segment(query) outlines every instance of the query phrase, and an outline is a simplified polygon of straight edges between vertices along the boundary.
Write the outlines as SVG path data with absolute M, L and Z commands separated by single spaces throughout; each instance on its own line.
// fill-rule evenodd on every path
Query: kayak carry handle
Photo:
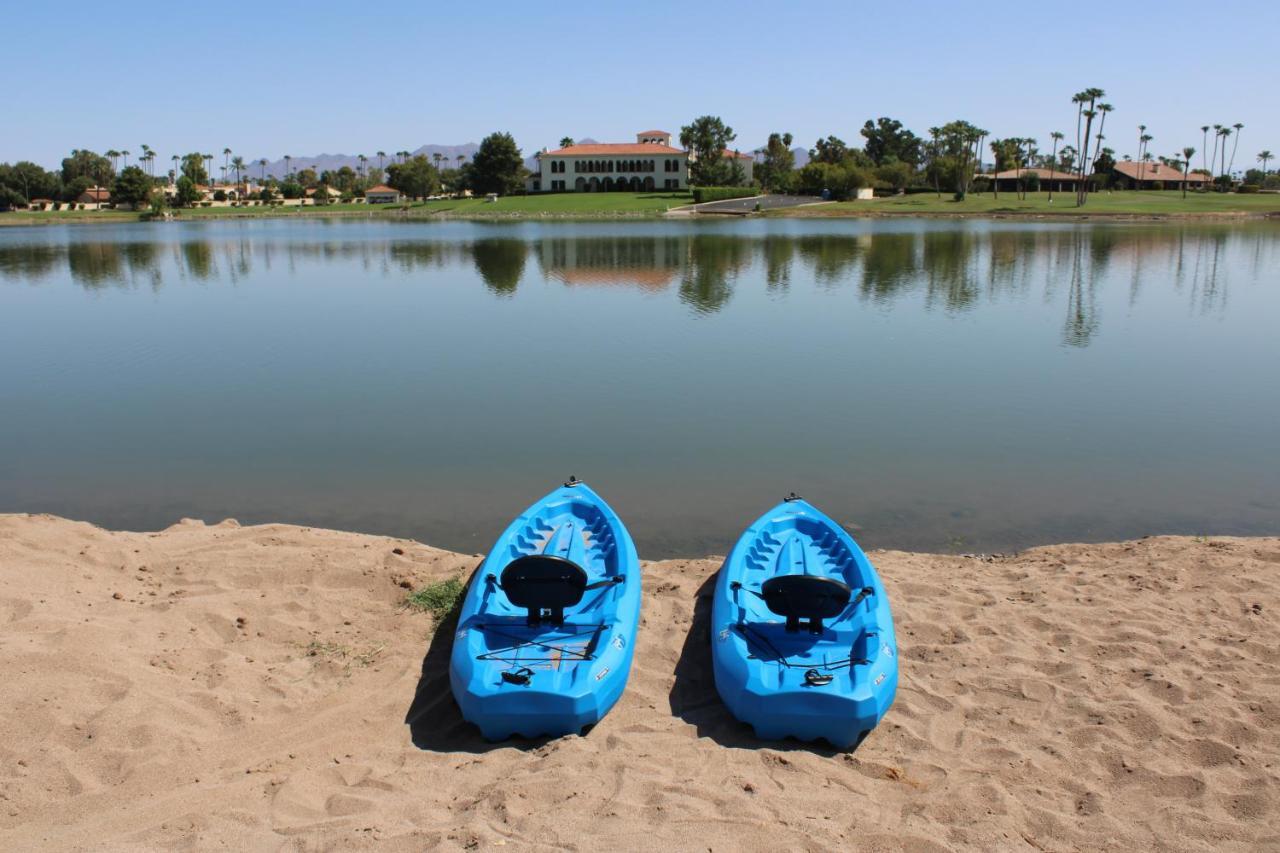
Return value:
M 794 491 L 792 491 L 784 498 L 784 502 L 793 502 L 797 501 L 802 500 L 802 497 Z
M 812 686 L 824 686 L 830 684 L 835 677 L 830 673 L 824 674 L 815 669 L 809 669 L 805 674 L 805 684 Z
M 571 488 L 576 487 L 584 482 L 580 480 L 575 475 L 571 474 L 569 479 L 563 483 L 564 487 Z

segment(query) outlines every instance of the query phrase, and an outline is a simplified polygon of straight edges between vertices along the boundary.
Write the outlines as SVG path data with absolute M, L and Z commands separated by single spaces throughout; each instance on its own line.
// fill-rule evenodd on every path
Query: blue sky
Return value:
M 174 152 L 232 150 L 248 158 L 384 151 L 477 141 L 491 130 L 510 130 L 527 155 L 565 135 L 615 142 L 654 127 L 673 131 L 701 113 L 719 114 L 737 131 L 742 150 L 760 146 L 771 130 L 788 130 L 805 147 L 829 133 L 858 144 L 865 119 L 888 114 L 923 135 L 929 126 L 962 117 L 1001 136 L 1031 136 L 1048 145 L 1053 129 L 1074 136 L 1073 92 L 1093 85 L 1104 89 L 1115 110 L 1107 121 L 1107 143 L 1121 154 L 1135 151 L 1138 123 L 1147 124 L 1156 156 L 1201 143 L 1200 125 L 1245 123 L 1237 169 L 1265 147 L 1280 152 L 1280 64 L 1273 38 L 1280 29 L 1280 2 L 1015 4 L 1006 11 L 985 3 L 762 3 L 702 4 L 683 2 L 421 4 L 384 0 L 375 4 L 276 3 L 130 4 L 14 2 L 4 14 L 6 56 L 0 78 L 0 112 L 8 117 L 0 134 L 0 162 L 29 158 L 52 168 L 73 147 L 138 149 L 147 142 L 165 162 Z M 1074 30 L 1085 34 L 1073 44 L 1065 34 Z

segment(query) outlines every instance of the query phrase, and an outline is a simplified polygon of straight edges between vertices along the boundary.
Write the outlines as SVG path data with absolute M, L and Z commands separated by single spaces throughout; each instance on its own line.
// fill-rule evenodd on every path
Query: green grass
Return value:
M 1087 204 L 1081 208 L 1076 207 L 1074 194 L 1055 192 L 1052 204 L 1047 192 L 1029 193 L 1025 200 L 1019 200 L 1014 192 L 1001 192 L 998 198 L 989 193 L 971 194 L 962 202 L 956 202 L 945 190 L 941 199 L 932 193 L 889 197 L 867 201 L 839 202 L 774 212 L 775 216 L 814 216 L 937 215 L 1044 215 L 1187 216 L 1280 213 L 1280 194 L 1189 193 L 1184 201 L 1180 191 L 1121 191 L 1090 194 Z
M 430 613 L 436 622 L 440 623 L 459 606 L 467 585 L 459 575 L 448 579 L 430 584 L 409 594 L 405 600 L 405 605 L 412 609 Z
M 408 212 L 411 216 L 437 214 L 453 216 L 499 217 L 506 216 L 590 216 L 630 214 L 635 215 L 658 215 L 671 208 L 692 204 L 692 193 L 675 191 L 662 191 L 649 193 L 561 193 L 502 197 L 493 203 L 480 198 L 433 201 L 409 205 Z

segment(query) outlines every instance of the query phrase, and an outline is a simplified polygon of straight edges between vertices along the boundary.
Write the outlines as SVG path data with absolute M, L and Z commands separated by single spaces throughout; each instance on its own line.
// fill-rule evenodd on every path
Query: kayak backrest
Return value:
M 519 557 L 507 565 L 502 572 L 500 587 L 513 605 L 528 609 L 528 624 L 532 626 L 547 622 L 554 624 L 563 624 L 564 609 L 580 603 L 589 577 L 583 568 L 570 560 L 550 555 L 535 554 Z
M 845 609 L 851 598 L 852 591 L 849 585 L 834 578 L 801 574 L 773 576 L 761 585 L 761 596 L 772 613 L 786 617 L 786 630 L 790 632 L 799 631 L 802 619 L 807 621 L 809 633 L 822 634 L 824 620 L 836 617 Z

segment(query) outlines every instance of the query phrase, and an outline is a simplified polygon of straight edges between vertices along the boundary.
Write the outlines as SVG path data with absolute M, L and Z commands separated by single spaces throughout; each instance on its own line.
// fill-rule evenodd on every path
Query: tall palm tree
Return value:
M 461 168 L 466 158 L 464 154 L 458 154 L 455 159 L 457 164 L 457 168 Z
M 1183 171 L 1184 177 L 1182 187 L 1182 198 L 1186 199 L 1188 176 L 1192 158 L 1196 151 L 1193 147 L 1186 147 L 1182 149 L 1182 153 L 1184 160 Z
M 1232 126 L 1236 130 L 1233 145 L 1231 157 L 1228 164 L 1227 173 L 1230 174 L 1233 168 L 1240 135 L 1240 131 L 1244 128 L 1244 124 L 1238 122 Z
M 1268 150 L 1264 150 L 1257 155 L 1257 159 L 1262 165 L 1262 171 L 1264 179 L 1265 179 L 1267 172 L 1267 164 L 1273 157 L 1272 153 Z
M 1053 142 L 1053 148 L 1051 156 L 1050 165 L 1051 174 L 1050 175 L 1048 195 L 1049 202 L 1052 203 L 1053 191 L 1053 174 L 1057 169 L 1057 151 L 1058 143 L 1064 138 L 1064 134 L 1054 130 L 1050 135 Z
M 206 176 L 206 184 L 210 185 L 213 183 L 212 176 L 212 160 L 214 159 L 214 155 L 210 153 L 203 153 L 202 158 L 205 163 Z
M 360 166 L 360 173 L 363 178 L 365 167 L 368 158 L 364 154 L 358 155 L 358 159 Z
M 1224 127 L 1218 132 L 1223 139 L 1221 149 L 1221 175 L 1227 175 L 1226 164 L 1226 148 L 1227 138 L 1231 136 L 1233 130 L 1229 127 Z
M 171 158 L 173 165 L 174 182 L 176 183 L 176 178 L 178 171 L 179 156 L 175 154 Z
M 940 127 L 929 127 L 929 132 L 931 137 L 930 154 L 930 166 L 934 174 L 935 188 L 938 197 L 941 198 L 939 174 L 936 165 L 936 161 L 938 153 L 938 144 L 941 131 Z
M 265 168 L 268 162 L 266 158 L 261 158 L 258 162 L 260 169 L 260 182 L 265 183 L 266 178 L 265 173 Z
M 438 152 L 434 152 L 432 156 L 436 167 L 439 172 L 441 160 L 445 157 L 442 153 Z
M 128 158 L 131 152 L 126 149 L 121 151 L 121 154 L 123 158 L 123 167 L 126 168 L 128 167 Z
M 285 162 L 286 168 L 286 180 L 288 180 L 291 173 L 290 164 L 292 159 L 290 155 L 286 154 L 283 158 Z
M 383 171 L 383 166 L 386 155 L 384 151 L 378 150 L 375 155 L 379 158 L 379 168 L 380 172 Z
M 1202 163 L 1207 173 L 1208 171 L 1208 160 L 1206 159 L 1208 155 L 1208 145 L 1207 141 L 1208 137 L 1209 125 L 1205 125 L 1201 127 L 1203 137 L 1202 142 Z
M 1213 124 L 1214 136 L 1214 142 L 1213 153 L 1210 159 L 1210 164 L 1211 170 L 1217 167 L 1217 152 L 1219 143 L 1222 138 L 1222 132 L 1223 126 L 1220 124 Z
M 1098 143 L 1093 162 L 1090 167 L 1091 172 L 1096 171 L 1096 164 L 1101 152 L 1101 141 L 1103 137 L 1106 117 L 1109 112 L 1113 111 L 1113 106 L 1107 103 L 1100 103 L 1097 108 L 1101 115 L 1097 137 Z
M 1105 96 L 1105 92 L 1099 88 L 1089 88 L 1076 96 L 1082 108 L 1087 100 L 1088 109 L 1083 109 L 1079 112 L 1085 119 L 1083 138 L 1084 148 L 1080 151 L 1079 182 L 1077 189 L 1077 206 L 1083 206 L 1087 198 L 1087 186 L 1085 172 L 1090 162 L 1088 154 L 1089 139 L 1092 128 L 1092 123 L 1097 114 L 1095 107 L 1097 100 Z
M 1149 142 L 1153 140 L 1153 136 L 1144 133 L 1140 138 L 1139 155 L 1139 182 L 1140 184 L 1145 174 L 1145 164 L 1151 160 L 1151 156 L 1149 152 Z
M 230 157 L 232 153 L 231 148 L 227 147 L 223 149 L 224 159 L 224 166 L 223 168 L 224 182 L 226 173 L 230 170 Z
M 246 168 L 246 164 L 242 156 L 235 156 L 231 162 L 231 167 L 235 170 L 236 176 L 236 184 L 239 186 L 241 178 L 241 172 Z
M 990 148 L 993 154 L 993 175 L 992 182 L 993 198 L 998 200 L 998 179 L 1000 160 L 1000 151 L 1005 142 L 994 138 L 990 144 Z
M 1139 164 L 1138 179 L 1138 184 L 1137 189 L 1141 189 L 1142 173 L 1143 140 L 1145 136 L 1146 125 L 1142 124 L 1138 125 L 1139 133 L 1136 158 Z

